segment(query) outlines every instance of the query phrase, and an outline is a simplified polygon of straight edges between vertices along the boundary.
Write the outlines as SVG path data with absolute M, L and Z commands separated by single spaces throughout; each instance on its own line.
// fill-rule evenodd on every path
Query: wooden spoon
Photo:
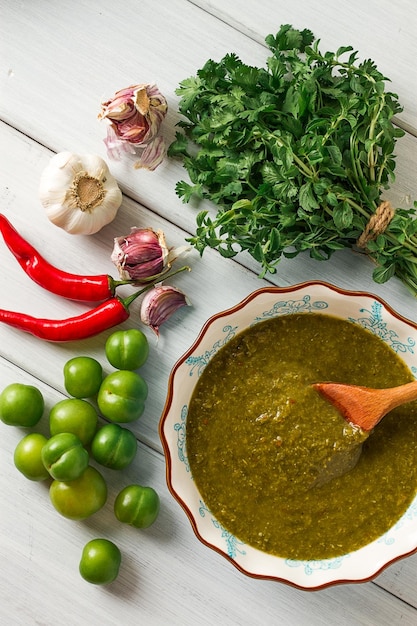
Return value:
M 365 431 L 371 431 L 388 412 L 400 405 L 417 399 L 417 380 L 400 386 L 384 389 L 376 389 L 346 384 L 334 383 L 316 383 L 312 385 L 321 395 L 334 405 L 345 419 L 352 424 L 358 426 Z

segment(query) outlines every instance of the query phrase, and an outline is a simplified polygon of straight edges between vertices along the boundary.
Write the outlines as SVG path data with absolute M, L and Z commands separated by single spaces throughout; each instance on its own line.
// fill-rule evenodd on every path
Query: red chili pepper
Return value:
M 129 318 L 129 307 L 135 299 L 149 289 L 154 288 L 154 282 L 135 293 L 123 299 L 116 297 L 111 298 L 92 309 L 80 315 L 61 320 L 54 320 L 34 317 L 26 314 L 0 309 L 0 322 L 27 332 L 39 338 L 53 342 L 64 342 L 80 340 L 96 335 L 125 321 Z M 189 268 L 185 266 L 168 274 L 167 278 Z
M 62 320 L 54 320 L 38 318 L 25 314 L 0 309 L 0 322 L 27 332 L 41 339 L 53 342 L 65 342 L 79 340 L 90 337 L 119 324 L 129 318 L 129 312 L 121 299 L 114 297 L 83 314 Z
M 113 297 L 116 289 L 119 285 L 130 284 L 134 281 L 116 281 L 109 275 L 79 275 L 66 272 L 59 269 L 50 264 L 37 250 L 20 235 L 4 215 L 0 213 L 0 230 L 7 246 L 27 274 L 32 280 L 45 289 L 57 295 L 73 300 L 97 302 Z

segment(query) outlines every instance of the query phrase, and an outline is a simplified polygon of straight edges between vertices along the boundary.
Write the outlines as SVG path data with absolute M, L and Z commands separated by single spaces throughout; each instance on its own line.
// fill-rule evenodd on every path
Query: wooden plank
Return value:
M 90 271 L 114 271 L 105 251 L 113 238 L 102 233 L 95 237 L 77 239 L 77 257 L 73 253 L 74 238 L 65 234 L 47 221 L 40 208 L 34 207 L 39 173 L 51 154 L 25 137 L 3 125 L 2 143 L 11 146 L 1 164 L 1 201 L 17 225 L 32 241 L 41 242 L 50 259 L 59 264 L 65 260 L 64 267 L 76 272 L 81 267 L 95 268 Z M 150 333 L 149 337 L 156 351 L 151 352 L 151 359 L 145 371 L 150 382 L 149 408 L 135 429 L 138 437 L 156 447 L 160 446 L 156 426 L 163 405 L 166 380 L 171 365 L 191 343 L 207 313 L 207 302 L 203 293 L 209 284 L 210 293 L 214 294 L 210 301 L 211 313 L 234 303 L 231 291 L 221 276 L 226 264 L 228 277 L 243 289 L 240 298 L 259 285 L 257 278 L 210 252 L 202 259 L 192 257 L 201 270 L 193 283 L 189 283 L 196 270 L 186 277 L 183 287 L 191 294 L 198 294 L 198 298 L 189 314 L 179 324 L 175 319 L 169 326 L 169 337 L 164 332 L 158 344 Z M 2 353 L 36 374 L 40 366 L 44 379 L 63 392 L 62 366 L 77 347 L 45 345 L 39 354 L 39 341 L 0 326 L 2 337 Z M 357 256 L 348 253 L 339 257 L 336 263 L 321 264 L 306 258 L 289 262 L 277 278 L 279 283 L 285 277 L 283 284 L 316 277 L 319 269 L 320 276 L 347 287 L 363 288 L 365 276 L 371 291 L 373 286 L 370 279 L 368 263 Z M 8 270 L 2 274 L 2 292 L 7 298 L 7 306 L 16 308 L 22 305 L 21 293 L 40 314 L 69 315 L 80 306 L 60 300 L 43 292 L 28 280 L 2 243 L 3 266 Z M 388 296 L 384 285 L 379 288 L 388 301 L 402 301 L 403 312 L 412 318 L 415 304 L 397 281 L 391 281 Z M 167 229 L 175 245 L 182 242 L 183 233 L 139 206 L 141 217 L 147 216 L 154 227 Z M 102 339 L 93 339 L 79 346 L 80 351 L 89 353 L 103 362 Z M 129 229 L 131 216 L 139 209 L 132 201 L 126 199 L 126 213 L 121 219 L 119 232 Z M 404 592 L 407 598 L 412 589 L 411 582 Z M 20 177 L 22 172 L 26 183 L 21 186 Z M 50 248 L 49 241 L 54 241 L 54 247 Z M 392 567 L 402 568 L 403 563 Z M 152 374 L 158 370 L 158 378 Z M 394 579 L 397 585 L 398 577 L 397 573 Z
M 0 168 L 0 201 L 19 229 L 32 241 L 40 242 L 50 259 L 66 267 L 67 259 L 73 271 L 78 271 L 78 267 L 94 267 L 94 271 L 112 271 L 106 250 L 111 237 L 102 233 L 98 237 L 82 238 L 68 236 L 47 221 L 40 208 L 33 206 L 39 170 L 49 157 L 49 152 L 20 134 L 2 125 L 1 143 L 8 146 L 7 159 L 3 159 Z M 190 282 L 196 271 L 193 257 L 193 272 L 187 276 L 183 286 L 193 296 L 198 295 L 194 309 L 170 324 L 167 333 L 163 332 L 159 343 L 152 343 L 151 358 L 147 372 L 151 390 L 149 410 L 133 429 L 141 440 L 160 450 L 160 444 L 157 435 L 157 423 L 164 401 L 166 378 L 172 363 L 188 347 L 208 313 L 213 313 L 226 302 L 233 304 L 241 288 L 241 297 L 259 284 L 259 279 L 233 262 L 228 262 L 211 252 L 203 261 L 198 260 L 198 272 L 194 282 Z M 83 353 L 87 352 L 103 362 L 102 339 L 94 339 L 76 346 L 58 346 L 44 343 L 39 351 L 39 341 L 0 326 L 2 355 L 48 383 L 47 403 L 49 408 L 63 390 L 62 369 L 64 362 L 78 350 Z M 45 294 L 28 280 L 2 243 L 0 253 L 2 267 L 7 269 L 1 273 L 1 291 L 8 306 L 22 306 L 22 293 L 26 302 L 34 302 L 33 306 L 38 313 L 51 310 L 55 314 L 66 314 L 79 306 Z M 215 571 L 220 567 L 226 580 L 239 580 L 240 576 L 231 574 L 227 565 L 223 561 L 200 546 L 193 536 L 182 513 L 166 492 L 163 463 L 144 447 L 142 455 L 154 459 L 155 470 L 147 470 L 146 476 L 153 477 L 154 471 L 160 490 L 165 493 L 166 504 L 172 510 L 168 523 L 177 525 L 183 544 L 176 548 L 175 559 L 189 571 L 197 549 L 202 559 L 199 567 Z M 413 558 L 394 565 L 381 575 L 377 581 L 378 585 L 390 591 L 394 589 L 405 601 L 415 604 L 415 574 Z M 22 517 L 30 527 L 20 531 L 27 534 L 25 546 L 33 544 L 36 527 L 35 518 L 43 525 L 47 514 L 49 529 L 54 528 L 56 549 L 59 553 L 68 551 L 63 566 L 74 569 L 74 554 L 77 548 L 75 539 L 71 538 L 62 547 L 61 526 L 55 527 L 45 501 L 37 503 L 36 516 Z M 165 221 L 127 200 L 120 217 L 113 227 L 128 228 L 132 217 L 138 210 L 159 227 L 165 228 L 175 244 L 179 243 L 183 233 Z M 18 439 L 15 430 L 3 427 L 9 448 L 3 459 L 5 464 L 1 475 L 5 477 L 4 494 L 15 488 L 16 480 L 11 469 L 11 452 Z M 276 595 L 275 585 L 252 582 L 265 605 L 260 613 L 257 605 L 252 609 L 273 624 L 271 611 L 276 610 L 275 602 L 267 602 L 267 594 Z M 7 365 L 6 372 L 1 374 L 2 385 L 8 381 L 25 380 L 28 376 L 11 365 Z M 364 607 L 365 595 L 375 593 L 373 584 L 362 587 L 347 587 L 345 592 L 348 597 L 352 590 L 362 598 L 362 588 L 370 589 L 364 595 L 362 603 L 355 596 L 355 605 L 359 601 L 357 620 Z M 19 589 L 18 580 L 27 566 L 24 551 L 20 550 L 16 573 L 9 576 Z M 298 623 L 303 613 L 311 610 L 304 603 L 310 603 L 310 594 L 300 594 L 302 599 L 299 610 L 287 623 Z M 37 553 L 36 559 L 31 558 L 31 566 L 42 569 L 53 566 L 53 552 L 50 548 L 47 563 L 43 562 L 41 554 Z M 33 507 L 33 486 L 19 479 L 19 490 L 24 490 L 26 506 Z M 288 604 L 297 592 L 278 585 L 280 603 Z M 2 537 L 9 537 L 13 517 L 11 509 L 4 517 L 5 528 Z M 316 598 L 325 596 L 328 603 L 336 602 L 340 590 L 321 592 Z M 237 582 L 236 603 L 240 593 L 247 593 L 248 580 Z M 179 618 L 178 607 L 173 609 L 171 605 L 164 608 L 174 621 Z M 351 267 L 352 259 L 348 258 L 345 265 L 335 264 L 340 274 Z M 169 591 L 172 604 L 175 593 L 185 593 L 170 582 Z M 167 562 L 162 572 L 158 570 L 159 575 L 167 576 L 173 566 Z M 318 621 L 321 610 L 321 601 L 317 599 L 314 611 Z M 293 263 L 300 273 L 305 272 L 305 261 Z M 199 569 L 189 577 L 201 580 L 202 574 Z M 16 545 L 8 543 L 1 550 L 16 550 Z M 39 542 L 44 546 L 46 539 L 38 528 Z M 50 615 L 59 620 L 59 615 L 55 616 L 51 607 L 47 608 L 41 604 L 42 610 L 51 611 Z M 160 532 L 167 536 L 171 535 L 169 525 Z M 197 619 L 198 615 L 190 608 L 189 619 Z M 198 595 L 203 584 L 188 592 Z M 151 553 L 144 558 L 146 562 L 152 563 L 154 558 Z M 26 185 L 20 185 L 20 175 L 23 170 Z M 227 266 L 228 281 L 222 280 L 222 274 Z M 32 581 L 33 593 L 40 593 L 36 583 Z M 14 511 L 15 501 L 5 495 Z M 86 536 L 77 532 L 76 536 L 80 541 Z M 85 607 L 81 602 L 82 611 L 88 611 L 88 602 Z M 76 239 L 77 257 L 74 256 L 74 243 Z M 363 272 L 361 258 L 358 272 Z M 384 615 L 390 615 L 389 611 L 384 607 Z M 346 624 L 353 617 L 348 613 Z M 138 475 L 132 475 L 132 480 L 138 480 Z M 177 570 L 175 580 L 181 577 Z M 395 610 L 402 611 L 400 603 Z M 230 284 L 234 284 L 234 289 L 230 291 Z M 48 542 L 52 531 L 48 530 Z M 50 391 L 49 386 L 59 391 Z M 24 610 L 29 611 L 29 602 Z M 233 613 L 230 624 L 236 617 Z M 213 594 L 218 592 L 214 585 Z M 103 527 L 97 526 L 97 533 Z M 170 543 L 170 557 L 173 557 Z M 151 344 L 154 338 L 150 335 Z
M 60 626 L 71 624 L 132 624 L 138 621 L 154 626 L 165 624 L 188 626 L 221 623 L 225 625 L 259 626 L 281 624 L 296 626 L 303 624 L 325 625 L 331 623 L 335 615 L 342 626 L 354 624 L 388 626 L 393 623 L 413 624 L 416 620 L 417 610 L 372 583 L 337 587 L 314 593 L 304 592 L 278 583 L 254 580 L 239 573 L 221 557 L 198 542 L 182 512 L 169 494 L 165 484 L 164 463 L 161 455 L 142 445 L 132 466 L 122 473 L 102 470 L 109 487 L 108 501 L 103 509 L 84 522 L 75 522 L 61 517 L 49 503 L 48 484 L 28 482 L 13 466 L 12 457 L 15 446 L 26 431 L 1 424 L 2 452 L 0 459 L 0 485 L 3 503 L 0 518 L 0 556 L 3 564 L 0 588 L 0 614 L 2 622 L 11 626 L 40 624 Z M 161 514 L 153 527 L 142 531 L 116 523 L 112 509 L 114 499 L 121 487 L 133 482 L 152 485 L 161 496 Z M 100 589 L 83 581 L 77 570 L 82 546 L 94 537 L 105 537 L 115 542 L 122 551 L 123 561 L 119 578 L 110 588 Z M 17 380 L 40 387 L 49 406 L 63 397 L 60 393 L 0 358 L 0 379 L 4 385 Z M 39 429 L 47 434 L 45 416 Z
M 15 226 L 51 263 L 67 271 L 78 273 L 107 273 L 117 278 L 117 271 L 110 259 L 114 237 L 130 233 L 131 226 L 150 227 L 164 230 L 169 246 L 183 246 L 186 234 L 170 222 L 125 198 L 116 220 L 95 236 L 87 237 L 69 235 L 49 222 L 37 198 L 40 174 L 50 157 L 49 151 L 8 127 L 0 124 L 0 141 L 9 149 L 0 153 L 0 204 L 3 212 Z M 188 263 L 193 270 L 177 277 L 171 283 L 186 292 L 193 306 L 181 309 L 161 328 L 160 339 L 139 321 L 139 304 L 135 303 L 131 309 L 131 318 L 121 328 L 140 327 L 147 335 L 151 347 L 149 359 L 141 371 L 149 385 L 149 395 L 145 412 L 136 428 L 139 436 L 156 448 L 161 449 L 156 426 L 164 404 L 168 374 L 174 363 L 194 341 L 202 325 L 210 315 L 235 304 L 252 291 L 268 283 L 234 262 L 225 265 L 224 260 L 216 252 L 211 252 L 202 260 L 194 250 L 176 262 L 175 268 Z M 89 354 L 101 362 L 106 373 L 114 370 L 105 359 L 104 344 L 112 329 L 86 341 L 55 344 L 40 342 L 37 338 L 0 324 L 0 354 L 35 375 L 41 374 L 53 387 L 64 392 L 62 368 L 67 360 L 75 354 Z M 86 311 L 91 305 L 72 302 L 50 294 L 29 280 L 0 238 L 0 256 L 3 268 L 8 269 L 0 273 L 0 290 L 2 294 L 2 308 L 15 311 L 24 311 L 36 316 L 56 319 L 69 317 Z M 120 291 L 125 295 L 134 292 L 133 287 Z M 223 279 L 226 272 L 228 281 Z
M 304 0 L 295 0 L 289 4 L 281 0 L 261 0 L 257 3 L 241 1 L 234 4 L 216 0 L 193 0 L 194 4 L 229 24 L 252 39 L 262 44 L 269 33 L 276 34 L 281 24 L 288 23 L 299 29 L 309 28 L 319 40 L 322 52 L 335 51 L 341 46 L 350 45 L 359 52 L 359 60 L 372 59 L 384 76 L 391 80 L 386 87 L 397 94 L 404 110 L 398 118 L 404 127 L 417 135 L 417 91 L 414 62 L 417 52 L 417 45 L 414 34 L 417 23 L 417 8 L 413 0 L 403 0 L 393 3 L 388 0 L 369 0 L 365 3 L 357 0 L 347 3 L 342 0 L 312 0 L 307 8 Z
M 239 263 L 229 262 L 213 251 L 207 249 L 202 258 L 193 250 L 176 264 L 188 263 L 193 269 L 172 282 L 184 290 L 191 299 L 192 307 L 181 310 L 164 326 L 158 341 L 152 332 L 141 326 L 147 334 L 151 347 L 150 357 L 142 372 L 149 382 L 150 392 L 146 410 L 138 425 L 138 436 L 160 449 L 155 424 L 163 408 L 166 381 L 171 367 L 193 342 L 203 324 L 210 315 L 235 304 L 252 291 L 271 282 L 283 286 L 319 278 L 348 289 L 365 289 L 377 294 L 395 306 L 399 312 L 413 320 L 417 320 L 416 301 L 396 278 L 383 285 L 376 285 L 371 278 L 372 264 L 361 255 L 346 251 L 336 254 L 329 262 L 318 262 L 304 255 L 292 260 L 283 260 L 276 275 L 270 276 L 268 281 L 257 278 L 258 265 L 243 255 L 238 259 L 255 273 L 249 271 Z M 37 192 L 40 174 L 50 158 L 50 152 L 4 124 L 0 128 L 0 142 L 11 147 L 0 155 L 0 201 L 3 211 L 12 221 L 18 230 L 39 248 L 52 263 L 68 271 L 84 273 L 107 273 L 118 277 L 110 258 L 114 236 L 128 233 L 133 225 L 165 230 L 169 245 L 183 246 L 187 233 L 126 197 L 114 222 L 92 237 L 71 236 L 48 221 L 37 199 Z M 57 389 L 64 391 L 62 367 L 73 352 L 88 353 L 100 361 L 107 372 L 111 370 L 104 356 L 104 341 L 111 331 L 84 342 L 73 342 L 69 345 L 44 344 L 39 354 L 39 340 L 0 324 L 0 354 L 35 374 L 40 367 L 47 380 Z M 2 294 L 2 308 L 27 311 L 42 317 L 65 318 L 87 310 L 85 305 L 64 300 L 48 293 L 28 279 L 0 239 L 0 258 L 7 271 L 0 273 L 0 287 Z M 397 198 L 411 194 L 410 171 L 401 165 L 397 181 Z M 413 150 L 415 138 L 407 138 L 407 148 L 401 163 L 415 163 L 417 152 Z M 133 305 L 131 318 L 123 327 L 138 326 L 138 305 Z
M 196 73 L 209 57 L 220 58 L 227 52 L 234 51 L 247 63 L 264 64 L 267 50 L 261 43 L 265 32 L 271 30 L 270 14 L 279 13 L 279 3 L 262 0 L 262 9 L 252 3 L 239 3 L 239 19 L 250 21 L 252 39 L 187 2 L 176 0 L 165 5 L 158 17 L 158 30 L 165 35 L 163 50 L 155 44 L 155 29 L 145 29 L 138 38 L 126 33 L 125 24 L 138 20 L 136 5 L 126 1 L 122 21 L 112 20 L 111 47 L 102 34 L 102 24 L 112 12 L 110 0 L 103 0 L 99 11 L 93 3 L 81 3 L 82 10 L 74 12 L 70 5 L 48 6 L 43 2 L 28 5 L 23 13 L 18 5 L 11 4 L 3 8 L 2 54 L 7 71 L 0 75 L 0 117 L 55 151 L 67 149 L 97 153 L 106 157 L 104 144 L 105 126 L 96 120 L 102 100 L 108 98 L 118 89 L 134 82 L 156 82 L 169 102 L 169 113 L 163 125 L 163 132 L 168 144 L 172 140 L 178 119 L 176 88 L 181 80 Z M 182 203 L 175 195 L 175 183 L 186 175 L 180 164 L 172 160 L 168 160 L 153 173 L 135 170 L 125 162 L 110 161 L 110 166 L 127 195 L 186 230 L 194 230 L 195 209 Z M 358 11 L 340 3 L 340 11 L 327 11 L 331 26 L 325 28 L 330 38 L 323 43 L 339 45 L 346 32 L 346 10 L 362 18 L 360 33 L 361 42 L 371 42 L 363 15 L 365 5 L 356 0 Z M 398 145 L 398 168 L 404 162 L 412 191 L 411 200 L 417 197 L 414 172 L 408 157 L 415 163 L 416 146 L 408 143 L 405 138 Z M 31 40 L 32 54 L 37 63 L 37 87 L 28 98 L 23 97 L 33 69 L 27 64 L 26 47 L 23 42 Z M 406 86 L 413 102 L 417 102 L 412 90 L 416 89 L 415 82 L 408 80 L 407 68 L 414 56 L 398 51 L 396 56 L 389 54 L 388 58 L 398 60 L 398 54 L 404 55 L 397 64 L 407 76 Z M 224 19 L 233 12 L 232 5 L 219 2 L 203 5 Z M 153 5 L 147 1 L 141 4 L 141 24 L 153 18 Z M 285 17 L 307 15 L 296 2 L 291 10 L 285 5 Z M 385 1 L 374 14 L 389 21 L 388 5 Z M 404 27 L 407 33 L 415 13 L 414 5 L 403 0 L 411 17 Z M 136 51 L 121 62 L 114 50 L 125 50 L 130 48 Z M 310 16 L 322 24 L 322 13 L 313 3 Z M 60 36 L 64 25 L 75 37 L 68 42 Z M 7 24 L 11 24 L 20 35 L 17 39 Z M 53 71 L 58 66 L 65 67 L 65 73 Z M 357 28 L 349 30 L 349 36 L 357 32 Z M 400 50 L 408 51 L 407 45 Z
M 175 89 L 181 79 L 193 74 L 209 57 L 218 58 L 233 50 L 247 63 L 264 64 L 266 53 L 262 38 L 271 31 L 274 15 L 277 25 L 291 20 L 296 26 L 313 28 L 328 48 L 350 42 L 365 55 L 373 56 L 381 70 L 390 75 L 406 109 L 400 123 L 416 129 L 416 84 L 411 79 L 415 49 L 414 31 L 416 8 L 405 0 L 392 7 L 386 0 L 350 3 L 294 0 L 292 5 L 264 0 L 256 4 L 175 0 L 159 3 L 126 1 L 118 11 L 109 0 L 52 3 L 42 0 L 35 3 L 4 3 L 0 8 L 0 120 L 0 208 L 53 263 L 70 271 L 115 273 L 110 259 L 113 237 L 127 232 L 133 224 L 164 229 L 170 245 L 180 245 L 195 226 L 195 207 L 183 205 L 174 192 L 175 183 L 185 175 L 180 164 L 168 160 L 155 172 L 136 171 L 124 162 L 110 162 L 126 196 L 116 221 L 92 237 L 72 237 L 48 223 L 37 199 L 38 179 L 52 152 L 67 149 L 104 155 L 105 128 L 96 118 L 101 101 L 132 82 L 157 82 L 171 107 L 163 128 L 168 141 L 172 139 L 178 117 Z M 150 331 L 151 357 L 144 371 L 151 388 L 145 416 L 132 428 L 141 442 L 139 457 L 125 477 L 127 481 L 146 481 L 160 491 L 163 507 L 157 525 L 144 534 L 114 524 L 111 507 L 119 482 L 115 474 L 108 473 L 111 496 L 103 514 L 78 525 L 59 517 L 49 504 L 45 486 L 29 483 L 14 470 L 11 457 L 22 431 L 0 425 L 2 436 L 0 471 L 3 506 L 0 516 L 0 554 L 4 568 L 0 586 L 0 616 L 6 624 L 105 624 L 142 622 L 149 624 L 279 624 L 292 625 L 341 623 L 370 625 L 416 624 L 416 555 L 391 566 L 371 584 L 342 586 L 310 594 L 278 584 L 247 579 L 232 568 L 226 561 L 197 541 L 186 518 L 167 491 L 157 425 L 165 397 L 167 377 L 174 362 L 188 347 L 209 315 L 234 304 L 254 289 L 269 283 L 256 278 L 257 266 L 243 255 L 236 262 L 223 259 L 211 250 L 200 259 L 194 251 L 184 259 L 193 269 L 174 282 L 190 295 L 193 307 L 182 310 L 165 326 L 158 343 Z M 69 345 L 48 345 L 0 325 L 0 379 L 3 385 L 16 380 L 34 382 L 44 390 L 48 407 L 63 395 L 62 366 L 75 353 L 87 353 L 103 361 L 104 336 Z M 371 281 L 369 260 L 345 251 L 326 264 L 303 257 L 282 264 L 271 282 L 286 285 L 317 277 L 347 288 L 367 289 L 383 297 L 401 313 L 417 321 L 415 301 L 397 279 L 379 287 Z M 33 314 L 63 317 L 83 311 L 84 306 L 49 295 L 29 281 L 0 240 L 2 307 L 18 310 L 28 306 Z M 100 590 L 83 582 L 76 571 L 82 543 L 99 534 L 114 538 L 126 553 L 125 565 L 116 586 Z M 408 135 L 398 143 L 398 176 L 391 192 L 393 201 L 403 206 L 416 197 L 416 140 Z M 137 323 L 137 309 L 125 325 L 129 328 Z

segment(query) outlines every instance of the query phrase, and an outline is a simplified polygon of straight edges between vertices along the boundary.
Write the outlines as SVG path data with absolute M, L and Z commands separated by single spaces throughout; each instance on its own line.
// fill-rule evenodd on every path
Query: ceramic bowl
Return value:
M 167 481 L 171 493 L 184 510 L 198 539 L 204 544 L 222 555 L 244 574 L 256 578 L 280 581 L 302 589 L 315 590 L 336 584 L 369 581 L 394 561 L 417 551 L 417 496 L 400 520 L 383 536 L 359 550 L 336 558 L 314 561 L 297 561 L 278 557 L 261 551 L 243 543 L 221 526 L 204 503 L 194 483 L 187 457 L 186 436 L 187 409 L 198 378 L 213 355 L 234 336 L 256 322 L 291 313 L 312 312 L 327 314 L 351 320 L 372 332 L 393 348 L 413 371 L 417 372 L 417 325 L 399 315 L 388 305 L 377 297 L 367 293 L 346 291 L 326 283 L 310 282 L 286 288 L 262 288 L 252 293 L 236 306 L 215 315 L 206 322 L 194 343 L 175 365 L 170 375 L 166 402 L 160 423 L 160 435 L 166 457 Z

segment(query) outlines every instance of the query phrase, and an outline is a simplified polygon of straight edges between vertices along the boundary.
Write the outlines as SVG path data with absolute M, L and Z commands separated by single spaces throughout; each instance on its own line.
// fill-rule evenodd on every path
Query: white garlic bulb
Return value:
M 79 155 L 68 152 L 61 152 L 53 156 L 41 176 L 39 191 L 40 200 L 51 222 L 70 233 L 88 235 L 98 232 L 103 227 L 114 219 L 122 201 L 122 194 L 115 179 L 111 174 L 106 163 L 100 156 L 87 154 Z

